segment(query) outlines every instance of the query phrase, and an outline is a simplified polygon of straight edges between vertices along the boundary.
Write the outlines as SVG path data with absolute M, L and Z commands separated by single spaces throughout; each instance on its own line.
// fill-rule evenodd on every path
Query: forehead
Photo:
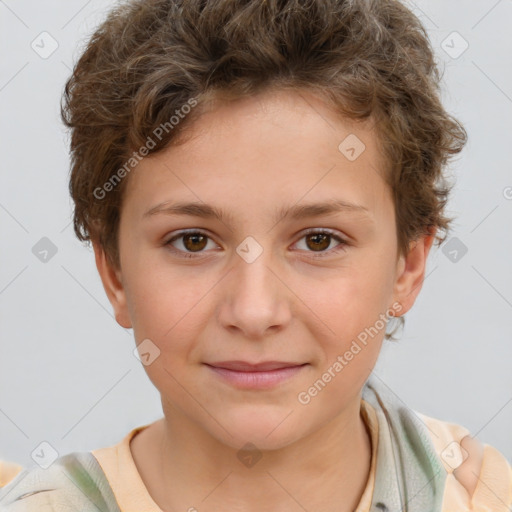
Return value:
M 130 175 L 125 194 L 125 203 L 141 217 L 150 208 L 161 202 L 172 200 L 203 202 L 220 206 L 224 209 L 251 211 L 252 215 L 263 215 L 265 211 L 274 216 L 275 206 L 319 199 L 335 198 L 364 204 L 370 211 L 381 210 L 389 203 L 389 192 L 383 179 L 384 161 L 378 136 L 371 120 L 357 122 L 342 117 L 331 109 L 319 96 L 303 91 L 280 91 L 229 101 L 220 101 L 212 104 L 187 128 L 185 141 L 142 159 Z

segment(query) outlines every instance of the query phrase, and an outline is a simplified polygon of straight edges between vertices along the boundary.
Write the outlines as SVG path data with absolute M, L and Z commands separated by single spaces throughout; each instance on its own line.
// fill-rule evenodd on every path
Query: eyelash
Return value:
M 333 249 L 316 253 L 313 251 L 306 251 L 308 252 L 312 252 L 314 258 L 322 258 L 345 249 L 348 244 L 348 242 L 334 232 L 328 229 L 311 228 L 304 232 L 299 240 L 311 234 L 326 234 L 341 243 Z M 184 251 L 174 248 L 171 243 L 180 238 L 188 234 L 199 234 L 204 236 L 211 240 L 211 237 L 206 233 L 198 229 L 193 229 L 180 232 L 164 243 L 164 246 L 168 246 L 171 250 L 173 252 L 180 255 L 180 257 L 191 258 L 201 257 L 201 251 L 194 253 Z

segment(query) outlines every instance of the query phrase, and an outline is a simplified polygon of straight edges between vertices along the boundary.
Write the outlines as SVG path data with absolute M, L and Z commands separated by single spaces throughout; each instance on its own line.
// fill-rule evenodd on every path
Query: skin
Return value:
M 218 104 L 191 125 L 190 136 L 185 142 L 143 159 L 129 177 L 121 214 L 119 238 L 121 268 L 112 268 L 100 247 L 94 243 L 97 268 L 119 325 L 133 329 L 137 344 L 148 337 L 161 353 L 145 370 L 161 395 L 164 417 L 134 437 L 130 448 L 142 479 L 154 501 L 163 509 L 219 511 L 303 510 L 352 511 L 357 506 L 368 479 L 372 445 L 360 412 L 361 391 L 379 355 L 385 331 L 381 330 L 307 405 L 298 402 L 298 393 L 308 390 L 366 328 L 375 325 L 380 315 L 399 303 L 401 316 L 411 308 L 421 288 L 434 232 L 411 243 L 407 256 L 398 256 L 393 197 L 382 177 L 384 161 L 372 123 L 355 123 L 341 117 L 310 92 L 268 91 L 257 96 Z M 239 390 L 222 380 L 203 363 L 226 360 L 308 362 L 296 375 L 270 390 Z M 298 220 L 274 217 L 276 209 L 339 198 L 367 207 L 367 214 L 349 211 Z M 221 208 L 233 218 L 223 220 L 159 214 L 143 219 L 143 214 L 158 203 L 169 201 L 201 201 Z M 349 161 L 337 146 L 350 134 L 355 134 L 367 147 L 355 161 Z M 249 264 L 235 250 L 248 235 L 264 249 L 260 256 Z M 237 457 L 238 450 L 250 441 L 263 456 L 253 467 L 245 467 Z M 164 244 L 181 230 L 193 228 L 207 233 L 207 243 L 177 238 L 170 247 Z M 334 236 L 324 241 L 303 233 L 307 228 L 329 229 L 348 242 L 343 248 Z M 191 252 L 192 259 L 178 255 Z

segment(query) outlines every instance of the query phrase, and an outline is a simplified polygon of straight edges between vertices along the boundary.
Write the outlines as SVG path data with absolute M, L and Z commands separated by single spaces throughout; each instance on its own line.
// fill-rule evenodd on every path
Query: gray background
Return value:
M 72 208 L 67 189 L 69 163 L 67 135 L 59 119 L 59 102 L 63 87 L 84 42 L 113 3 L 102 1 L 0 1 L 0 106 L 1 175 L 0 200 L 1 247 L 0 282 L 0 458 L 32 466 L 31 453 L 45 440 L 61 454 L 118 443 L 130 429 L 162 417 L 159 396 L 132 352 L 135 346 L 132 331 L 123 329 L 115 321 L 95 267 L 93 252 L 75 239 L 70 221 Z M 413 310 L 406 315 L 406 327 L 399 344 L 386 343 L 374 373 L 413 410 L 464 426 L 481 440 L 496 447 L 512 462 L 512 167 L 510 154 L 512 107 L 512 1 L 419 0 L 410 4 L 427 28 L 444 72 L 443 99 L 447 108 L 463 122 L 470 136 L 467 147 L 448 169 L 457 182 L 448 212 L 458 217 L 451 236 L 458 238 L 468 251 L 454 262 L 440 247 L 430 255 L 424 287 Z M 33 40 L 42 47 L 40 34 L 46 30 L 59 44 L 55 52 L 44 59 L 30 47 Z M 31 250 L 44 236 L 51 240 L 58 252 L 43 263 Z M 466 51 L 456 56 L 464 39 L 470 44 Z

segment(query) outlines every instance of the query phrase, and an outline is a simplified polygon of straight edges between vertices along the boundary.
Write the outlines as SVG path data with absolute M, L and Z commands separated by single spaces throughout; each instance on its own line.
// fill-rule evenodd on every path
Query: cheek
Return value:
M 322 397 L 318 402 L 318 407 L 322 403 L 329 409 L 328 403 L 338 403 L 341 396 L 348 400 L 359 391 L 370 374 L 379 356 L 387 324 L 386 312 L 387 308 L 382 306 L 383 301 L 379 293 L 368 294 L 363 282 L 355 277 L 354 281 L 347 279 L 342 291 L 333 293 L 328 300 L 315 305 L 311 309 L 319 311 L 323 322 L 329 328 L 321 330 L 325 335 L 315 335 L 322 350 L 318 354 L 318 369 L 310 384 L 322 388 Z
M 389 306 L 388 301 L 393 288 L 388 268 L 385 264 L 372 262 L 365 266 L 361 260 L 358 265 L 341 268 L 332 279 L 321 284 L 317 284 L 315 292 L 309 294 L 309 298 L 306 302 L 311 308 L 329 326 L 340 335 L 374 322 L 380 313 L 384 313 Z
M 150 363 L 144 366 L 145 371 L 155 387 L 163 394 L 180 396 L 183 391 L 180 385 L 186 378 L 186 366 L 197 343 L 200 338 L 200 333 L 204 328 L 205 313 L 200 300 L 203 294 L 197 290 L 193 293 L 186 287 L 181 288 L 175 285 L 170 289 L 163 280 L 154 280 L 150 278 L 138 281 L 138 286 L 133 286 L 133 300 L 130 305 L 134 316 L 132 323 L 137 343 L 146 343 L 153 358 Z
M 322 368 L 333 364 L 337 357 L 346 353 L 349 364 L 343 374 L 354 373 L 353 378 L 357 379 L 357 375 L 361 372 L 365 373 L 367 368 L 373 365 L 377 359 L 390 315 L 389 309 L 392 286 L 388 265 L 381 262 L 385 259 L 372 256 L 365 261 L 359 259 L 358 264 L 341 268 L 332 279 L 317 287 L 315 292 L 305 302 L 314 314 L 308 314 L 314 323 L 310 323 L 310 331 L 315 332 L 322 331 L 316 337 L 322 340 L 324 357 L 321 363 Z
M 200 345 L 201 335 L 207 328 L 206 323 L 211 317 L 207 310 L 208 303 L 206 294 L 212 285 L 199 280 L 189 281 L 175 277 L 162 279 L 157 279 L 147 273 L 145 279 L 140 279 L 133 288 L 133 309 L 135 318 L 132 323 L 137 344 L 150 339 L 149 347 L 156 355 L 155 359 L 144 368 L 153 385 L 165 396 L 175 396 L 186 401 L 181 383 L 187 382 L 187 390 L 192 393 L 200 393 L 201 389 L 196 387 L 196 383 L 189 382 L 190 378 L 187 372 L 188 365 L 194 362 L 196 358 L 195 353 Z
M 198 314 L 202 300 L 214 283 L 211 279 L 196 277 L 189 279 L 178 269 L 168 265 L 154 263 L 149 265 L 132 265 L 126 269 L 129 285 L 125 287 L 127 294 L 127 302 L 135 333 L 145 337 L 154 337 L 164 342 L 168 338 L 179 336 L 179 332 L 187 326 L 198 324 Z

